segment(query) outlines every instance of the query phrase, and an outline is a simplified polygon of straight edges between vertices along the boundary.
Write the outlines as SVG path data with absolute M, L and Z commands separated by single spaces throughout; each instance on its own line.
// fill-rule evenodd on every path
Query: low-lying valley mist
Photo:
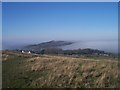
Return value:
M 60 40 L 63 41 L 67 41 L 74 42 L 72 44 L 59 47 L 65 50 L 66 50 L 81 49 L 79 48 L 83 49 L 87 48 L 96 49 L 102 50 L 106 52 L 116 53 L 117 55 L 118 51 L 118 40 L 83 40 L 85 41 L 81 40 L 80 41 L 76 40 L 78 41 L 72 40 Z M 3 50 L 8 49 L 12 50 L 15 49 L 20 49 L 24 47 L 25 46 L 35 44 L 37 43 L 38 44 L 45 42 L 49 42 L 49 40 L 47 41 L 42 41 L 38 42 L 38 41 L 35 43 L 31 42 L 28 44 L 29 43 L 24 44 L 23 42 L 14 42 L 14 44 L 10 43 L 3 43 Z M 55 41 L 59 41 L 57 40 L 52 40 Z

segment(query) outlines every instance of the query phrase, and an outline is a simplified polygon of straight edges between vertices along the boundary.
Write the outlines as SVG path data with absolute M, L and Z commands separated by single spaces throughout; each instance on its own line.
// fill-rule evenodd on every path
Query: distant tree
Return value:
M 42 50 L 41 51 L 42 56 L 45 52 L 45 49 L 44 49 Z

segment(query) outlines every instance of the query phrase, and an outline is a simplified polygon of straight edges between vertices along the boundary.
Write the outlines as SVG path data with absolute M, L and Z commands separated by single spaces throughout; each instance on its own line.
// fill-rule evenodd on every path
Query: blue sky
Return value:
M 22 44 L 27 43 L 38 43 L 43 41 L 56 40 L 117 40 L 118 36 L 118 3 L 116 2 L 95 2 L 97 3 L 91 2 L 86 2 L 72 3 L 74 2 L 68 3 L 63 2 L 56 3 L 50 2 L 52 3 L 45 3 L 41 2 L 37 3 L 24 3 L 26 2 L 20 3 L 16 3 L 10 2 L 12 3 L 5 3 L 1 4 L 3 5 L 2 9 L 3 9 L 2 15 L 3 21 L 3 43 L 7 43 L 11 44 L 20 43 Z

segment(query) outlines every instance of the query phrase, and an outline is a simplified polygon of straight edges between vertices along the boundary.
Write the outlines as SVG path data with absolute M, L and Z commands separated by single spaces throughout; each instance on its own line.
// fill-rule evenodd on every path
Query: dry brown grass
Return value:
M 3 52 L 3 60 L 8 60 L 7 58 L 11 56 L 23 57 L 27 58 L 24 60 L 26 60 L 22 65 L 21 63 L 21 67 L 24 68 L 24 73 L 26 72 L 30 72 L 29 79 L 32 78 L 31 82 L 30 83 L 30 87 L 36 88 L 43 87 L 69 87 L 75 88 L 79 87 L 92 88 L 105 88 L 103 87 L 115 88 L 120 86 L 120 81 L 118 76 L 120 75 L 120 71 L 118 69 L 118 61 L 116 60 L 109 60 L 103 59 L 99 60 L 97 59 L 79 58 L 65 56 L 41 55 L 26 54 L 22 54 L 17 52 L 12 52 L 6 51 L 8 52 Z M 34 74 L 34 78 L 33 76 Z
M 118 65 L 117 61 L 105 60 L 104 61 L 91 59 L 91 60 L 80 58 L 75 58 L 60 56 L 55 56 L 43 55 L 43 57 L 36 57 L 29 59 L 25 67 L 29 71 L 37 72 L 42 73 L 43 73 L 43 75 L 36 79 L 32 82 L 33 87 L 118 87 L 118 69 L 117 65 Z

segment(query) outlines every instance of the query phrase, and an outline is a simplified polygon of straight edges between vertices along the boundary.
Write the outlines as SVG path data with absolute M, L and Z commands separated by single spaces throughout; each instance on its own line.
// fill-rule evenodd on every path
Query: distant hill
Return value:
M 61 41 L 55 41 L 53 40 L 51 41 L 38 44 L 29 45 L 24 47 L 23 49 L 26 50 L 36 51 L 40 51 L 42 49 L 57 48 L 58 48 L 62 46 L 73 44 L 73 42 Z
M 32 52 L 32 53 L 43 54 L 56 54 L 71 55 L 79 55 L 77 56 L 84 55 L 90 55 L 97 56 L 95 55 L 100 56 L 98 55 L 102 56 L 100 55 L 105 56 L 113 56 L 113 54 L 105 52 L 100 50 L 88 48 L 84 49 L 69 50 L 64 50 L 61 48 L 59 47 L 63 46 L 70 45 L 74 43 L 75 42 L 61 41 L 56 41 L 52 40 L 54 41 L 45 42 L 38 44 L 29 45 L 24 47 L 22 50 L 24 50 L 28 51 L 28 50 Z

